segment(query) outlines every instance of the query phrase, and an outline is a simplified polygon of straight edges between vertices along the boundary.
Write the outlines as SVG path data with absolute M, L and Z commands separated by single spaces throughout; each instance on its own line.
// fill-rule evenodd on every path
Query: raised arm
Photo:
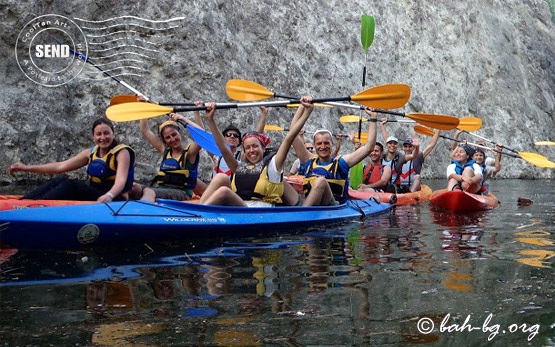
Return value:
M 304 145 L 305 141 L 301 136 L 296 136 L 292 144 L 296 155 L 300 160 L 301 164 L 306 162 L 314 155 L 306 149 Z M 301 117 L 305 111 L 305 107 L 302 103 L 297 109 L 293 118 L 290 124 L 290 129 L 292 129 L 298 121 L 300 121 Z M 313 109 L 313 104 L 312 106 L 308 105 Z M 312 112 L 312 110 L 309 111 Z
M 227 144 L 223 135 L 218 127 L 214 118 L 215 114 L 216 106 L 217 105 L 213 102 L 206 104 L 206 112 L 205 116 L 207 120 L 208 125 L 211 131 L 215 141 L 222 154 L 223 158 L 232 172 L 235 173 L 238 166 L 238 162 L 229 148 Z
M 200 151 L 201 147 L 200 146 L 197 142 L 193 141 L 191 143 L 187 152 L 187 158 L 190 163 L 194 163 L 196 157 Z M 203 127 L 192 121 L 183 116 L 176 113 L 172 113 L 171 115 L 170 113 L 170 118 L 174 121 L 182 121 L 190 127 L 194 127 L 203 129 Z
M 380 127 L 384 142 L 390 135 L 387 130 L 386 131 L 385 125 L 388 121 L 387 118 L 381 118 L 380 121 Z
M 440 136 L 440 130 L 436 130 L 430 142 L 423 152 L 423 157 L 426 158 L 433 150 L 437 144 L 438 140 Z
M 347 163 L 350 167 L 354 166 L 365 158 L 372 151 L 374 147 L 376 142 L 377 132 L 377 113 L 370 108 L 365 108 L 365 112 L 370 116 L 369 120 L 368 135 L 366 144 L 353 152 L 342 157 Z
M 295 142 L 303 142 L 298 135 L 303 128 L 314 108 L 314 106 L 311 102 L 312 98 L 308 96 L 304 96 L 300 99 L 301 103 L 291 123 L 290 129 L 281 144 L 275 157 L 276 167 L 278 171 L 282 171 L 284 163 L 290 148 Z M 311 156 L 313 155 L 305 148 L 304 143 L 301 143 L 302 148 Z M 303 161 L 303 160 L 299 158 L 303 163 L 307 160 Z
M 163 142 L 160 138 L 160 137 L 154 134 L 150 128 L 149 124 L 147 119 L 141 119 L 140 122 L 140 128 L 141 132 L 154 149 L 160 153 L 163 153 L 165 146 Z
M 332 153 L 332 157 L 336 157 L 339 152 L 341 147 L 342 141 L 342 139 L 343 135 L 339 134 L 336 135 L 337 143 L 336 148 L 334 152 Z
M 269 112 L 269 108 L 264 106 L 260 106 L 261 114 L 261 115 L 256 127 L 256 131 L 259 133 L 264 133 L 264 129 L 266 124 L 268 112 Z
M 459 145 L 459 141 L 454 141 L 457 140 L 458 140 L 459 137 L 462 132 L 462 131 L 457 129 L 455 133 L 454 140 L 451 144 L 451 150 L 454 150 Z

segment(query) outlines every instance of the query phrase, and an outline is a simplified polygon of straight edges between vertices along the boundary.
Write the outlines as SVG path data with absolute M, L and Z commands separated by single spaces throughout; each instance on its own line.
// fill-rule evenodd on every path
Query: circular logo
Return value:
M 16 41 L 15 54 L 18 65 L 27 78 L 43 86 L 50 87 L 55 87 L 63 85 L 75 78 L 83 69 L 86 63 L 88 49 L 85 35 L 76 23 L 62 15 L 48 14 L 32 19 L 20 32 Z
M 93 224 L 86 224 L 80 228 L 77 235 L 77 239 L 79 243 L 84 244 L 89 244 L 97 240 L 98 237 L 100 232 L 99 233 L 99 228 L 97 225 Z

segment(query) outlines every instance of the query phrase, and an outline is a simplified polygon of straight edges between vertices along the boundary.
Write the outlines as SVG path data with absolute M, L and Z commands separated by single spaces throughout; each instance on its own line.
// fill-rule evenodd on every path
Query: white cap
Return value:
M 389 136 L 386 141 L 386 144 L 392 141 L 399 143 L 397 142 L 399 142 L 398 139 L 394 136 Z

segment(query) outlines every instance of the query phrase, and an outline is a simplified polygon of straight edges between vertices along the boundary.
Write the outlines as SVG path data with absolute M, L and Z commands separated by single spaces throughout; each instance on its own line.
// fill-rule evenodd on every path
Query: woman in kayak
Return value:
M 154 134 L 150 128 L 146 119 L 140 120 L 140 129 L 143 135 L 155 150 L 162 154 L 162 159 L 158 173 L 151 183 L 156 187 L 143 187 L 141 199 L 153 202 L 158 198 L 177 200 L 190 200 L 193 196 L 195 192 L 200 195 L 206 187 L 205 183 L 198 179 L 199 154 L 201 147 L 196 142 L 192 142 L 188 145 L 184 144 L 180 131 L 180 128 L 177 122 L 181 121 L 190 126 L 199 127 L 197 124 L 178 114 L 172 113 L 169 120 L 161 124 L 158 129 L 158 136 Z M 195 118 L 199 123 L 200 117 L 198 112 L 195 112 Z M 202 105 L 202 102 L 196 101 L 195 105 Z
M 487 160 L 493 158 L 487 158 L 484 151 L 481 147 L 476 148 L 473 157 L 476 163 L 482 167 L 481 193 L 482 195 L 488 195 L 489 191 L 489 182 L 487 182 L 487 179 L 495 176 L 501 169 L 501 152 L 504 147 L 500 144 L 496 144 L 496 151 L 494 151 L 494 156 L 493 160 Z
M 381 143 L 377 142 L 369 156 L 371 161 L 364 169 L 363 174 L 363 183 L 358 188 L 359 191 L 372 192 L 384 192 L 385 188 L 386 188 L 391 177 L 391 167 L 387 165 L 382 164 L 381 159 L 382 159 L 384 147 Z
M 469 144 L 459 144 L 453 151 L 451 156 L 452 162 L 447 168 L 448 190 L 460 189 L 466 192 L 477 194 L 481 191 L 482 170 L 481 166 L 472 159 L 475 151 Z
M 33 191 L 24 195 L 24 199 L 65 200 L 74 200 L 108 202 L 115 200 L 124 200 L 128 198 L 128 192 L 133 186 L 135 157 L 134 151 L 128 146 L 123 144 L 118 144 L 114 137 L 114 128 L 112 122 L 106 118 L 99 118 L 93 123 L 92 132 L 95 146 L 83 150 L 76 155 L 64 161 L 35 165 L 27 165 L 19 162 L 12 164 L 9 168 L 9 173 L 13 174 L 19 171 L 43 174 L 58 174 L 73 171 L 85 166 L 90 179 L 88 183 L 75 179 L 70 179 L 65 176 L 58 177 L 44 184 Z
M 230 182 L 228 175 L 220 174 L 215 175 L 200 200 L 201 204 L 240 206 L 269 206 L 277 204 L 296 205 L 299 200 L 299 195 L 292 187 L 284 183 L 283 176 L 283 168 L 289 149 L 303 127 L 314 107 L 311 103 L 311 97 L 301 97 L 301 103 L 294 117 L 295 124 L 290 130 L 277 150 L 265 155 L 265 150 L 271 140 L 263 134 L 256 132 L 251 132 L 243 135 L 242 140 L 244 155 L 244 160 L 240 162 L 235 159 L 232 153 L 226 145 L 225 140 L 218 128 L 214 118 L 216 106 L 213 102 L 207 105 L 206 117 L 210 128 L 226 162 L 234 174 Z

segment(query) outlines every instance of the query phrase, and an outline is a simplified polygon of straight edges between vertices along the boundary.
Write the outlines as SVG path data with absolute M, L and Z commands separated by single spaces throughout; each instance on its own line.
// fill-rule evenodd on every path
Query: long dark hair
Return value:
M 95 120 L 92 125 L 92 132 L 94 136 L 94 131 L 97 126 L 101 124 L 103 124 L 108 125 L 114 134 L 115 136 L 114 126 L 112 122 L 112 121 L 105 117 L 102 117 Z M 114 135 L 114 138 L 110 148 L 111 149 L 118 145 L 118 143 Z

